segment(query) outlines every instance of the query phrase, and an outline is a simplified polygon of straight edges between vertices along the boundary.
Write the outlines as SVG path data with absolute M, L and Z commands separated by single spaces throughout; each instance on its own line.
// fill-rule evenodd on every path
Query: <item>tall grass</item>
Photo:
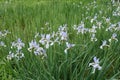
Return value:
M 113 5 L 111 1 L 107 0 L 98 0 L 94 4 L 94 0 L 90 1 L 84 0 L 78 1 L 80 0 L 70 0 L 66 1 L 62 0 L 45 1 L 37 0 L 19 0 L 21 1 L 13 0 L 5 0 L 1 1 L 0 2 L 0 29 L 1 31 L 6 30 L 10 31 L 12 33 L 8 34 L 5 38 L 0 38 L 1 41 L 4 41 L 7 46 L 8 47 L 1 47 L 0 45 L 0 80 L 55 80 L 115 80 L 113 79 L 118 80 L 120 79 L 120 52 L 119 54 L 120 48 L 120 42 L 119 44 L 120 36 L 120 31 L 118 31 L 108 32 L 104 30 L 109 27 L 109 23 L 108 23 L 104 20 L 110 17 L 110 23 L 113 24 L 117 24 L 120 20 L 120 16 L 113 16 L 113 11 L 115 11 L 120 4 L 118 3 L 114 3 L 116 6 Z M 66 47 L 66 45 L 64 41 L 60 44 L 55 44 L 48 49 L 46 51 L 47 56 L 43 60 L 42 56 L 37 56 L 27 50 L 29 46 L 29 42 L 34 39 L 35 34 L 38 32 L 41 34 L 45 33 L 48 34 L 54 32 L 52 31 L 57 31 L 59 26 L 66 24 L 67 24 L 67 29 L 69 36 L 68 42 L 76 44 L 77 45 L 69 50 L 68 49 L 68 54 L 64 54 L 64 50 Z M 101 27 L 103 28 L 97 30 L 96 36 L 98 40 L 95 42 L 90 41 L 91 35 L 90 33 L 82 34 L 81 33 L 77 34 L 77 31 L 73 30 L 73 25 L 78 25 L 82 22 L 81 21 L 85 23 L 85 27 L 88 28 L 92 28 L 93 24 L 97 25 L 96 24 L 95 22 L 91 23 L 91 18 L 92 20 L 96 14 L 97 16 L 97 21 L 101 22 L 102 23 Z M 6 58 L 9 53 L 11 49 L 11 43 L 19 38 L 21 38 L 24 43 L 25 43 L 25 47 L 22 50 L 25 56 L 23 59 L 19 60 L 14 59 L 10 60 Z M 103 40 L 108 40 L 114 32 L 117 33 L 117 37 L 118 41 L 117 43 L 113 41 L 108 49 L 106 46 L 104 49 L 100 49 L 100 45 L 101 45 Z M 93 57 L 96 56 L 100 59 L 100 65 L 102 66 L 102 70 L 97 70 L 93 75 L 92 71 L 92 67 L 89 67 L 89 63 L 93 62 Z M 50 23 L 47 26 L 46 23 Z M 102 13 L 99 12 L 101 11 Z M 43 28 L 45 29 L 40 29 Z M 50 28 L 52 29 L 47 29 Z

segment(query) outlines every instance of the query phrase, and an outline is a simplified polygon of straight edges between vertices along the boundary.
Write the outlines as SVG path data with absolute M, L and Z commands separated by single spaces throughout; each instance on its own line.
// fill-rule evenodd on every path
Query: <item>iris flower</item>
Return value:
M 101 70 L 102 68 L 99 64 L 99 59 L 96 58 L 98 57 L 94 57 L 93 60 L 95 62 L 89 63 L 90 64 L 88 65 L 93 67 L 93 72 L 91 73 L 95 73 L 95 71 L 96 69 Z
M 46 57 L 46 51 L 41 47 L 39 45 L 35 40 L 32 40 L 29 44 L 29 46 L 28 51 L 32 52 L 33 51 L 35 55 L 45 55 Z
M 67 48 L 63 51 L 67 54 L 67 50 L 75 46 L 75 44 L 71 44 L 67 42 L 66 43 Z
M 106 40 L 105 40 L 103 41 L 102 42 L 102 46 L 101 44 L 100 49 L 104 49 L 102 48 L 106 46 L 109 47 L 111 46 L 109 45 L 108 45 Z
M 12 44 L 11 48 L 15 47 L 16 48 L 19 50 L 21 50 L 25 45 L 19 37 L 18 40 L 13 42 L 12 43 Z
M 13 54 L 10 50 L 9 52 L 9 55 L 7 55 L 7 59 L 10 60 L 14 58 L 15 57 L 14 52 Z
M 111 42 L 111 40 L 116 40 L 117 43 L 118 41 L 117 37 L 116 39 L 117 35 L 116 33 L 113 33 L 111 39 L 110 37 L 109 42 Z

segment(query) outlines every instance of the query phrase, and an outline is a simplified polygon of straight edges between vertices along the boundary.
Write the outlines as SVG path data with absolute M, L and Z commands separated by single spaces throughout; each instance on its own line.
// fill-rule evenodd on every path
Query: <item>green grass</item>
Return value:
M 7 30 L 9 30 L 11 33 L 6 36 L 5 38 L 1 38 L 0 41 L 4 41 L 7 46 L 8 47 L 1 47 L 0 45 L 0 80 L 119 80 L 120 78 L 120 45 L 120 41 L 111 43 L 111 47 L 102 49 L 99 48 L 102 43 L 102 40 L 108 40 L 114 32 L 118 34 L 118 40 L 120 40 L 120 31 L 108 32 L 105 31 L 106 28 L 109 27 L 109 24 L 105 22 L 105 20 L 101 17 L 106 17 L 106 18 L 110 17 L 111 21 L 111 23 L 116 23 L 120 22 L 120 16 L 113 16 L 112 13 L 120 4 L 115 4 L 118 6 L 113 6 L 113 4 L 108 0 L 97 0 L 95 4 L 89 4 L 94 2 L 94 0 L 90 1 L 91 0 L 66 0 L 68 1 L 62 0 L 55 0 L 51 1 L 45 0 L 47 1 L 39 0 L 1 0 L 0 3 L 0 31 Z M 70 43 L 74 43 L 77 45 L 69 50 L 67 56 L 64 52 L 65 47 L 66 49 L 65 41 L 61 44 L 56 44 L 48 49 L 47 50 L 47 58 L 43 59 L 42 60 L 41 56 L 36 56 L 32 53 L 30 53 L 27 49 L 29 46 L 29 42 L 34 39 L 34 36 L 36 32 L 49 34 L 53 31 L 57 31 L 57 30 L 60 25 L 63 25 L 67 23 L 69 36 L 69 41 Z M 98 16 L 97 20 L 102 22 L 102 29 L 97 29 L 96 38 L 97 36 L 98 41 L 96 42 L 91 42 L 90 39 L 90 34 L 88 33 L 81 35 L 83 34 L 76 34 L 77 32 L 73 29 L 73 25 L 79 25 L 82 20 L 85 24 L 86 29 L 87 28 L 91 28 L 93 24 L 97 24 L 95 22 L 91 24 L 90 20 L 97 14 Z M 25 56 L 25 58 L 24 58 L 19 61 L 18 61 L 14 59 L 9 61 L 6 58 L 9 53 L 11 49 L 11 42 L 12 42 L 18 39 L 20 37 L 25 44 L 23 51 L 23 52 Z M 92 67 L 89 67 L 89 63 L 93 62 L 93 57 L 96 56 L 100 59 L 100 65 L 102 66 L 102 70 L 97 70 L 94 74 L 90 73 L 92 72 Z M 48 30 L 48 26 L 45 26 L 46 22 L 49 22 L 49 27 L 51 27 L 51 30 Z M 103 13 L 101 14 L 99 13 L 100 9 Z M 41 29 L 42 27 L 46 28 L 42 31 Z M 87 20 L 86 17 L 91 17 Z M 8 3 L 5 2 L 8 1 Z

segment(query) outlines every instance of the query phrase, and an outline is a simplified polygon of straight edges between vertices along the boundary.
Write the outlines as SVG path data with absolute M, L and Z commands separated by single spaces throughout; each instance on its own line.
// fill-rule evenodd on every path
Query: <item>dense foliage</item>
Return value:
M 37 0 L 1 0 L 0 3 L 0 80 L 119 80 L 120 78 L 120 20 L 120 3 L 113 0 L 95 0 L 97 1 L 91 0 L 60 0 L 47 1 Z

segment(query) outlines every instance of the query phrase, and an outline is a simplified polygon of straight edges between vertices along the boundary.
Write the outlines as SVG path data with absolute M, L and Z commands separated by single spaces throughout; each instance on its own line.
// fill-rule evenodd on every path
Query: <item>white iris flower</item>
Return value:
M 75 46 L 75 44 L 71 44 L 67 42 L 66 43 L 67 48 L 63 51 L 67 54 L 67 50 Z
M 102 46 L 101 44 L 100 49 L 104 49 L 102 48 L 106 46 L 109 47 L 111 46 L 109 45 L 108 45 L 106 40 L 105 40 L 103 41 L 102 42 Z
M 95 62 L 89 63 L 90 64 L 88 65 L 93 67 L 93 72 L 91 73 L 95 73 L 95 71 L 96 69 L 101 70 L 102 68 L 99 64 L 99 59 L 96 58 L 98 57 L 94 57 L 93 60 Z

